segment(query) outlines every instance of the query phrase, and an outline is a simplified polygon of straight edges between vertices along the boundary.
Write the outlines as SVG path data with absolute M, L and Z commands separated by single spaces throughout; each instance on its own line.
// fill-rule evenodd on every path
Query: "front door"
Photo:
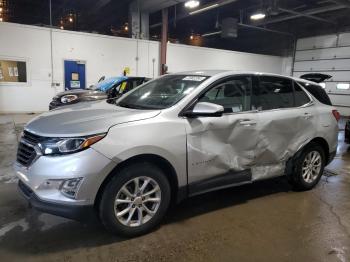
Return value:
M 81 61 L 75 61 L 65 60 L 64 63 L 65 84 L 65 90 L 76 89 L 84 89 L 86 88 L 85 73 L 85 63 Z
M 187 119 L 187 140 L 188 162 L 188 182 L 191 195 L 217 188 L 227 187 L 233 184 L 251 182 L 251 174 L 250 169 L 255 161 L 255 150 L 257 142 L 257 127 L 258 121 L 256 112 L 251 110 L 252 77 L 248 75 L 241 75 L 228 78 L 217 83 L 205 93 L 198 98 L 198 102 L 209 102 L 224 106 L 225 111 L 222 117 L 200 117 L 192 119 Z

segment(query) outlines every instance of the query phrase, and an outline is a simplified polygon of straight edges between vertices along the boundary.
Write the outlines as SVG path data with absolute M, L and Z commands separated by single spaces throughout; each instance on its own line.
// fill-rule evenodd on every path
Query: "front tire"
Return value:
M 102 196 L 99 208 L 99 212 L 101 220 L 107 230 L 115 234 L 130 237 L 141 235 L 147 233 L 160 223 L 166 212 L 169 206 L 171 195 L 171 191 L 169 182 L 162 170 L 152 164 L 146 163 L 135 163 L 122 169 L 110 180 L 105 189 Z
M 291 173 L 292 174 L 288 174 L 288 180 L 293 187 L 298 190 L 302 191 L 309 190 L 316 186 L 320 179 L 323 173 L 325 165 L 325 153 L 322 147 L 315 143 L 310 143 L 296 158 L 294 161 L 293 169 Z

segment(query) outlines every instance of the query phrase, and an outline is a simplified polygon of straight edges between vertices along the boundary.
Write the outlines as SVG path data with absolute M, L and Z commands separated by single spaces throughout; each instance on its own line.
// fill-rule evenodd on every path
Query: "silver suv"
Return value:
M 107 229 L 118 234 L 133 236 L 147 232 L 159 224 L 171 201 L 179 201 L 187 197 L 213 190 L 250 183 L 264 179 L 286 175 L 289 182 L 300 191 L 313 188 L 319 181 L 324 168 L 334 157 L 337 145 L 337 122 L 339 115 L 335 108 L 319 101 L 306 89 L 307 85 L 318 85 L 305 80 L 276 75 L 259 73 L 218 71 L 201 71 L 166 75 L 144 84 L 128 93 L 113 104 L 102 101 L 79 104 L 45 113 L 28 123 L 19 144 L 15 167 L 19 181 L 19 187 L 32 206 L 42 211 L 74 219 L 89 218 L 91 213 L 97 214 Z

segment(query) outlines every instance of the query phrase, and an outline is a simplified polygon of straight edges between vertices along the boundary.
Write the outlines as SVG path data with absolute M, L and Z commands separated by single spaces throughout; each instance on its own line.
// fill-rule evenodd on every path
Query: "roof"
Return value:
M 230 70 L 196 70 L 194 71 L 187 71 L 175 73 L 175 74 L 182 75 L 193 75 L 208 76 L 212 77 L 214 76 L 218 76 L 235 75 L 244 74 L 259 75 L 263 75 L 280 77 L 284 77 L 299 81 L 305 82 L 319 85 L 315 82 L 310 81 L 305 79 L 279 74 L 263 72 L 255 71 L 242 71 L 236 70 L 238 71 Z

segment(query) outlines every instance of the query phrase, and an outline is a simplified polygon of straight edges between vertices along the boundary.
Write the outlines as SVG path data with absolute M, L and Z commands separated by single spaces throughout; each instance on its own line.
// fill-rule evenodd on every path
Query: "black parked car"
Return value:
M 345 143 L 346 143 L 350 144 L 350 120 L 347 120 L 345 127 Z
M 150 79 L 143 77 L 132 77 L 123 76 L 119 77 L 113 77 L 105 79 L 103 77 L 97 84 L 92 86 L 87 89 L 78 89 L 65 91 L 58 94 L 53 98 L 49 105 L 49 110 L 51 110 L 59 107 L 73 104 L 85 101 L 94 101 L 98 100 L 119 98 L 120 96 L 138 86 L 148 81 Z

